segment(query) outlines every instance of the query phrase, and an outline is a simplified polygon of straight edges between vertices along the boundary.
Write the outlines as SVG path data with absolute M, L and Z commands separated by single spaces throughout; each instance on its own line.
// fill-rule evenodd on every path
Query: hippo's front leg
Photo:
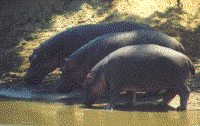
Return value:
M 136 90 L 130 90 L 126 91 L 126 93 L 128 97 L 128 101 L 129 102 L 125 103 L 125 105 L 129 106 L 135 103 L 136 99 Z
M 83 99 L 84 102 L 82 103 L 85 104 L 86 107 L 91 107 L 93 103 L 94 104 L 95 103 L 95 99 L 97 99 L 98 95 L 97 93 L 96 95 L 94 89 L 96 88 L 91 85 L 95 83 L 93 81 L 93 77 L 88 75 L 86 78 L 86 79 L 83 85 L 82 84 L 82 88 L 84 88 L 86 93 L 85 94 L 84 98 Z
M 181 111 L 186 110 L 187 106 L 188 98 L 189 100 L 190 91 L 187 85 L 183 84 L 185 85 L 181 85 L 178 89 L 178 92 L 177 92 L 180 97 L 180 106 L 178 107 L 177 108 L 178 111 Z
M 83 99 L 84 103 L 82 104 L 86 104 L 84 105 L 88 108 L 92 106 L 93 103 L 94 105 L 95 101 L 93 98 L 92 94 L 90 90 L 86 89 L 86 94 Z
M 169 104 L 177 94 L 180 96 L 180 106 L 178 107 L 177 108 L 178 111 L 181 111 L 186 110 L 187 106 L 187 104 L 189 97 L 190 91 L 188 87 L 184 84 L 175 89 L 169 88 L 164 92 L 166 93 L 163 93 L 163 100 L 160 104 L 159 102 L 159 105 L 163 105 L 167 107 L 167 104 Z
M 116 85 L 119 85 L 113 82 L 115 81 L 109 81 L 108 85 L 109 84 L 110 85 L 110 89 L 108 93 L 109 93 L 109 100 L 108 104 L 105 108 L 105 109 L 113 111 L 111 110 L 115 109 L 116 100 L 119 96 L 119 92 L 121 91 L 117 91 L 121 88 L 117 88 L 118 86 Z
M 65 71 L 62 71 L 62 73 L 60 81 L 58 85 L 57 86 L 56 90 L 60 92 L 60 93 L 64 93 L 69 92 L 76 88 L 75 82 L 74 81 L 73 76 L 75 72 L 74 73 L 74 69 L 65 69 Z

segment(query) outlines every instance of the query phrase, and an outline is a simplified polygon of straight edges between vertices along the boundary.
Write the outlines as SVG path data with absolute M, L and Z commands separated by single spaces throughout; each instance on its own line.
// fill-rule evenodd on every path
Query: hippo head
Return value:
M 76 80 L 75 78 L 76 74 L 75 76 L 76 71 L 76 67 L 75 63 L 74 63 L 70 60 L 66 58 L 65 57 L 64 62 L 61 66 L 61 69 L 60 69 L 62 73 L 59 84 L 58 83 L 57 90 L 59 90 L 61 92 L 68 92 L 76 88 L 77 88 L 77 83 L 75 82 Z
M 102 95 L 106 92 L 108 87 L 109 87 L 106 83 L 105 77 L 103 73 L 98 77 L 97 76 L 95 77 L 96 76 L 92 73 L 89 73 L 86 78 L 85 81 L 82 86 L 83 88 L 87 88 L 90 87 L 90 89 L 89 89 L 92 94 L 101 95 Z
M 30 65 L 28 70 L 25 76 L 24 77 L 25 84 L 26 83 L 30 85 L 35 85 L 39 83 L 44 79 L 47 74 L 53 71 L 58 67 L 59 67 L 61 61 L 59 60 L 61 59 L 55 56 L 54 57 L 44 56 L 46 55 L 40 56 L 36 55 L 32 55 L 30 59 Z
M 86 75 L 88 74 L 90 69 L 88 69 L 88 66 L 84 64 L 84 65 L 81 66 L 77 66 L 76 62 L 69 59 L 65 59 L 65 63 L 61 66 L 62 75 L 61 76 L 60 83 L 58 85 L 58 90 L 60 90 L 60 92 L 67 92 L 73 90 L 77 88 L 80 88 L 85 79 Z
M 84 84 L 83 82 L 82 88 L 86 90 L 87 94 L 85 98 L 87 99 L 86 101 L 90 99 L 91 100 L 96 101 L 97 97 L 98 99 L 100 95 L 101 96 L 107 92 L 109 87 L 106 83 L 104 74 L 101 74 L 101 75 L 97 77 L 97 75 L 95 78 L 95 74 L 91 73 L 89 73 L 86 78 Z M 87 101 L 86 104 L 88 104 Z

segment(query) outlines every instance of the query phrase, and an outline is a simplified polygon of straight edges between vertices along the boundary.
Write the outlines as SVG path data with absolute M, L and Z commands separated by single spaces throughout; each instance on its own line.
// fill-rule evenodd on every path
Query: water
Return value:
M 59 103 L 47 103 L 41 102 L 19 101 L 0 101 L 0 124 L 8 124 L 32 125 L 52 125 L 56 126 L 67 125 L 81 126 L 96 125 L 94 126 L 103 125 L 137 125 L 150 126 L 161 125 L 165 126 L 176 125 L 187 126 L 196 125 L 200 125 L 200 112 L 197 110 L 189 110 L 182 112 L 173 111 L 163 112 L 153 112 L 131 111 L 109 111 L 98 109 L 87 109 L 80 107 L 83 105 L 75 105 L 69 106 Z M 97 107 L 103 106 L 105 105 L 97 105 Z

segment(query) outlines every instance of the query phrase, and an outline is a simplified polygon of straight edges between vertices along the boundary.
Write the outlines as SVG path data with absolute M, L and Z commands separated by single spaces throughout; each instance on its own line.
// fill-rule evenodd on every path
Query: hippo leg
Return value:
M 161 111 L 168 111 L 168 103 L 170 103 L 177 94 L 177 93 L 176 89 L 170 88 L 169 88 L 161 95 L 163 95 L 163 99 L 162 102 L 161 102 L 157 104 L 157 109 L 159 109 Z
M 186 110 L 188 99 L 189 99 L 190 91 L 187 85 L 183 84 L 185 85 L 181 85 L 181 87 L 179 87 L 178 94 L 180 97 L 180 106 L 178 107 L 177 108 L 178 111 Z
M 96 82 L 92 76 L 87 76 L 84 84 L 83 85 L 83 89 L 84 87 L 86 91 L 86 95 L 83 100 L 86 107 L 91 107 L 92 105 L 93 104 L 94 104 L 96 100 L 100 97 L 101 93 L 99 92 L 103 91 L 99 89 L 103 89 L 102 84 L 105 84 L 105 81 L 100 81 Z M 96 84 L 95 85 L 95 86 L 92 85 Z M 100 80 L 102 80 L 101 78 Z
M 74 77 L 75 70 L 73 69 L 69 69 L 65 70 L 61 76 L 61 79 L 58 85 L 56 90 L 60 92 L 60 93 L 64 93 L 69 92 L 73 90 L 77 87 L 76 84 Z
M 118 91 L 120 88 L 119 89 L 116 83 L 113 82 L 115 81 L 109 81 L 108 85 L 109 84 L 110 85 L 110 89 L 108 93 L 109 93 L 109 100 L 108 104 L 105 108 L 105 109 L 113 111 L 111 110 L 115 109 L 116 100 L 119 96 L 119 91 Z
M 86 95 L 83 100 L 84 101 L 83 105 L 84 103 L 87 108 L 88 106 L 88 108 L 92 106 L 92 104 L 96 103 L 95 102 L 94 98 L 93 100 L 94 95 L 94 93 L 92 97 L 92 92 L 91 94 L 90 90 L 86 90 L 87 94 L 86 92 Z
M 163 96 L 163 101 L 160 103 L 158 104 L 162 105 L 167 106 L 167 104 L 169 104 L 177 94 L 180 96 L 180 105 L 181 106 L 177 107 L 177 110 L 181 111 L 182 110 L 186 110 L 187 104 L 187 102 L 189 98 L 190 91 L 188 87 L 184 84 L 185 85 L 182 85 L 177 89 L 168 88 L 163 95 L 164 97 Z
M 177 91 L 176 90 L 172 88 L 168 88 L 165 92 L 164 94 L 163 92 L 163 101 L 160 103 L 166 105 L 170 103 L 175 96 L 177 95 Z
M 128 106 L 132 104 L 133 103 L 134 105 L 136 98 L 136 91 L 134 90 L 130 90 L 126 91 L 126 93 L 128 97 L 128 102 L 124 104 Z

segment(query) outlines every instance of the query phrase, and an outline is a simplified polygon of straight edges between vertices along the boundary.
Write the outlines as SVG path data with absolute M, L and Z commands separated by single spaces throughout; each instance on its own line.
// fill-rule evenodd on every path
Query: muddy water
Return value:
M 77 126 L 92 125 L 149 125 L 147 126 L 154 125 L 165 125 L 163 126 L 172 125 L 181 125 L 187 126 L 196 125 L 200 125 L 200 112 L 197 110 L 189 110 L 182 112 L 173 111 L 163 112 L 153 112 L 131 111 L 108 111 L 96 109 L 87 109 L 83 108 L 79 105 L 67 106 L 60 103 L 44 103 L 38 102 L 16 101 L 0 101 L 0 124 L 4 124 L 37 125 L 73 125 Z

